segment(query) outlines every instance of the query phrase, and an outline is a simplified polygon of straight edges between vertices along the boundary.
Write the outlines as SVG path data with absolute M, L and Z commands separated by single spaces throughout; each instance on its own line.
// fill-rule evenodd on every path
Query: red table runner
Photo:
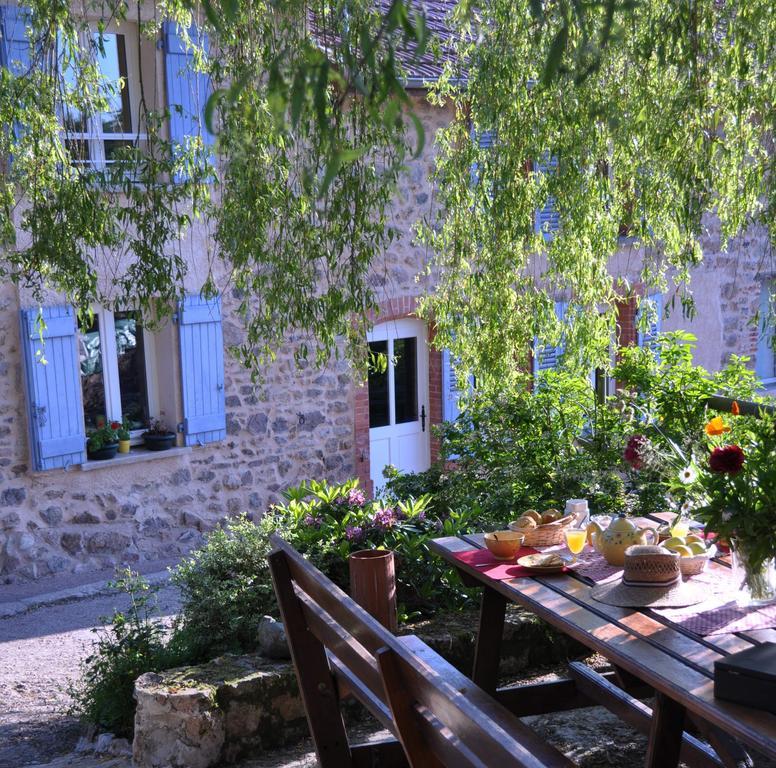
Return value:
M 488 549 L 475 549 L 454 553 L 454 558 L 467 565 L 476 567 L 478 571 L 495 580 L 507 580 L 534 575 L 536 573 L 516 564 L 517 559 L 526 555 L 538 553 L 537 549 L 529 547 L 522 547 L 517 553 L 514 559 L 509 561 L 500 560 L 494 557 Z

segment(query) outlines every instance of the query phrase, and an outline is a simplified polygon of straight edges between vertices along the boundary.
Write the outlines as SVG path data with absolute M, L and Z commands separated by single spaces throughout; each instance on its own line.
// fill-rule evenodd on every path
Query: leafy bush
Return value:
M 131 604 L 126 612 L 115 611 L 105 627 L 93 630 L 99 635 L 94 650 L 82 663 L 80 680 L 70 685 L 68 692 L 73 700 L 71 713 L 116 735 L 132 737 L 135 707 L 133 695 L 135 679 L 143 673 L 162 670 L 180 663 L 184 660 L 172 644 L 168 646 L 165 641 L 166 630 L 160 619 L 154 616 L 156 587 L 152 587 L 138 574 L 127 569 L 120 572 L 118 578 L 108 585 L 128 596 Z
M 430 506 L 432 500 L 427 494 L 400 500 L 368 500 L 353 480 L 341 485 L 312 481 L 286 491 L 287 504 L 273 506 L 263 523 L 281 528 L 286 539 L 342 588 L 348 590 L 348 557 L 352 551 L 369 548 L 383 548 L 392 550 L 396 556 L 397 597 L 405 618 L 411 615 L 430 615 L 440 608 L 458 606 L 465 595 L 455 574 L 430 552 L 428 542 L 435 537 L 473 531 L 480 526 L 474 508 L 452 511 L 440 515 Z
M 270 549 L 269 534 L 275 530 L 342 588 L 348 591 L 348 555 L 359 549 L 380 547 L 394 550 L 397 560 L 397 595 L 402 607 L 402 616 L 432 614 L 436 609 L 459 604 L 465 595 L 455 575 L 430 553 L 427 542 L 433 537 L 471 531 L 479 527 L 472 513 L 459 511 L 440 517 L 431 512 L 429 496 L 391 503 L 367 500 L 355 480 L 336 486 L 314 480 L 285 491 L 286 503 L 272 506 L 257 525 L 244 516 L 229 521 L 224 528 L 211 532 L 204 546 L 191 554 L 173 571 L 172 580 L 181 590 L 182 606 L 172 642 L 189 658 L 202 660 L 227 651 L 249 651 L 255 649 L 258 620 L 265 614 L 278 615 L 267 559 Z
M 230 651 L 250 650 L 254 647 L 258 622 L 264 614 L 278 614 L 267 559 L 271 548 L 268 537 L 273 527 L 283 528 L 282 521 L 268 520 L 256 525 L 243 515 L 229 521 L 223 529 L 217 529 L 210 533 L 204 546 L 193 552 L 172 571 L 171 580 L 181 591 L 182 606 L 175 634 L 176 643 L 187 648 L 187 654 L 196 660 Z
M 711 395 L 720 394 L 743 400 L 754 400 L 758 384 L 754 372 L 746 367 L 747 357 L 732 356 L 726 367 L 715 373 L 708 373 L 702 366 L 694 365 L 693 359 L 696 337 L 689 333 L 678 331 L 660 335 L 654 349 L 643 347 L 627 347 L 620 350 L 620 360 L 613 373 L 623 388 L 617 400 L 623 419 L 634 425 L 639 424 L 655 427 L 655 439 L 664 443 L 667 437 L 681 447 L 697 441 L 707 419 L 706 399 Z
M 684 332 L 673 332 L 660 335 L 654 348 L 627 347 L 621 350 L 620 360 L 613 373 L 623 388 L 612 401 L 632 444 L 630 458 L 623 467 L 629 489 L 629 511 L 642 515 L 666 511 L 671 503 L 667 492 L 675 485 L 681 468 L 706 451 L 703 437 L 705 424 L 710 417 L 706 399 L 716 393 L 744 400 L 758 400 L 756 376 L 746 365 L 748 358 L 732 356 L 727 365 L 714 374 L 693 363 L 694 335 Z
M 608 409 L 596 405 L 592 387 L 585 378 L 555 371 L 544 374 L 533 391 L 525 389 L 492 396 L 477 394 L 456 422 L 444 424 L 440 430 L 444 456 L 455 457 L 453 465 L 448 460 L 424 474 L 393 477 L 388 480 L 388 490 L 396 497 L 409 491 L 433 493 L 435 507 L 439 513 L 475 507 L 481 526 L 502 526 L 527 507 L 561 506 L 567 498 L 582 497 L 590 499 L 592 508 L 599 512 L 616 512 L 624 508 L 624 486 L 619 470 L 623 432 L 619 419 Z

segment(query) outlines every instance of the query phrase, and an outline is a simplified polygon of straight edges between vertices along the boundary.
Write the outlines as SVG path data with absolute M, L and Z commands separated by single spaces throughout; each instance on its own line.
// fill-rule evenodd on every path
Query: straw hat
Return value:
M 701 603 L 707 596 L 704 592 L 704 585 L 683 581 L 679 563 L 680 555 L 655 545 L 635 545 L 629 547 L 625 552 L 623 576 L 621 580 L 600 584 L 592 589 L 592 597 L 600 602 L 621 607 L 684 607 Z

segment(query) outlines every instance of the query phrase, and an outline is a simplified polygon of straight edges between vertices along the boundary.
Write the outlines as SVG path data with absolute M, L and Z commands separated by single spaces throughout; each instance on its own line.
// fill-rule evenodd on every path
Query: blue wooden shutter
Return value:
M 30 24 L 31 14 L 30 8 L 22 6 L 0 5 L 0 65 L 9 69 L 12 74 L 18 76 L 26 73 L 31 64 L 31 47 L 26 28 Z
M 643 327 L 637 317 L 638 339 L 638 346 L 645 347 L 654 348 L 658 335 L 661 331 L 663 307 L 663 296 L 659 293 L 649 295 L 646 299 L 642 300 L 650 308 L 651 318 L 647 327 Z M 643 307 L 641 307 L 638 314 L 641 314 Z
M 537 233 L 542 233 L 546 241 L 552 238 L 559 227 L 560 220 L 554 197 L 550 195 L 542 208 L 537 209 L 535 216 L 535 228 Z M 546 155 L 541 161 L 535 161 L 534 166 L 535 171 L 542 174 L 552 174 L 557 173 L 558 160 L 557 157 L 550 157 Z
M 23 75 L 30 69 L 32 58 L 31 54 L 32 48 L 27 32 L 27 27 L 31 21 L 31 11 L 29 7 L 21 6 L 0 5 L 0 66 L 8 69 L 12 75 L 18 77 Z M 17 122 L 14 126 L 16 138 L 20 138 L 21 128 Z M 1 125 L 0 130 L 5 129 Z
M 204 117 L 204 111 L 210 92 L 210 79 L 206 73 L 198 72 L 193 69 L 193 51 L 188 48 L 181 36 L 179 26 L 172 22 L 165 22 L 163 26 L 166 84 L 169 113 L 170 138 L 173 144 L 173 152 L 176 147 L 185 147 L 190 138 L 200 136 L 206 148 L 213 145 L 214 137 L 207 129 Z M 207 53 L 208 47 L 208 39 L 206 34 L 201 37 L 199 32 L 193 25 L 189 30 L 189 39 L 200 44 Z M 183 177 L 177 176 L 175 181 L 180 182 Z M 209 161 L 212 165 L 214 161 L 211 155 Z
M 82 463 L 86 460 L 85 447 L 86 438 L 83 412 L 80 371 L 78 359 L 76 315 L 71 306 L 59 306 L 42 308 L 43 331 L 39 326 L 40 309 L 27 309 L 21 311 L 21 335 L 27 396 L 28 419 L 34 470 L 48 470 Z
M 226 434 L 224 391 L 224 356 L 221 317 L 221 298 L 206 299 L 198 295 L 186 297 L 179 306 L 179 330 L 185 445 L 201 445 L 225 439 Z
M 442 417 L 443 421 L 454 421 L 460 414 L 459 402 L 461 395 L 455 370 L 456 366 L 455 361 L 449 350 L 445 349 L 442 352 Z M 474 376 L 470 375 L 468 383 L 470 395 L 474 388 Z
M 562 338 L 557 346 L 547 345 L 535 354 L 534 359 L 534 374 L 537 375 L 540 371 L 553 369 L 557 368 L 565 348 Z M 564 322 L 566 313 L 568 306 L 568 302 L 560 301 L 555 301 L 555 315 L 562 324 Z M 534 349 L 538 351 L 538 339 L 535 339 Z

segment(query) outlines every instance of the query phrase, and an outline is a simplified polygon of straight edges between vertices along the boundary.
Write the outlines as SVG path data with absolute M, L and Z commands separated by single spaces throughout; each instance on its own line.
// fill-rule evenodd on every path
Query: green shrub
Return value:
M 166 630 L 160 619 L 154 616 L 156 587 L 152 587 L 138 574 L 126 568 L 110 586 L 129 597 L 130 605 L 126 612 L 114 611 L 106 626 L 94 630 L 98 635 L 93 652 L 82 662 L 80 679 L 69 686 L 68 692 L 73 701 L 71 712 L 84 720 L 119 736 L 132 737 L 135 708 L 133 694 L 135 679 L 144 672 L 159 671 L 183 662 L 183 658 L 173 648 L 165 643 Z
M 437 512 L 477 508 L 481 527 L 502 526 L 528 507 L 561 507 L 567 498 L 589 498 L 593 511 L 610 513 L 621 511 L 625 504 L 624 484 L 619 472 L 623 439 L 623 428 L 619 419 L 611 410 L 596 404 L 592 387 L 587 379 L 567 373 L 554 371 L 544 374 L 533 390 L 523 389 L 491 395 L 477 393 L 457 421 L 443 424 L 439 430 L 445 462 L 423 474 L 392 476 L 388 482 L 389 492 L 398 497 L 410 490 L 416 493 L 424 491 L 432 494 Z
M 283 528 L 282 520 L 268 520 L 256 525 L 243 515 L 229 521 L 223 529 L 216 529 L 208 535 L 205 545 L 188 556 L 172 571 L 171 580 L 181 590 L 182 606 L 175 633 L 175 642 L 186 649 L 189 656 L 196 659 L 210 658 L 225 652 L 254 649 L 258 622 L 264 614 L 277 615 L 277 608 L 266 556 L 271 552 L 268 537 L 273 527 Z
M 348 590 L 348 557 L 351 552 L 367 548 L 383 548 L 392 550 L 396 556 L 397 597 L 404 617 L 433 614 L 437 609 L 459 606 L 467 596 L 456 575 L 431 553 L 428 544 L 435 537 L 474 531 L 480 526 L 476 506 L 437 514 L 429 495 L 410 496 L 403 499 L 368 500 L 353 480 L 341 485 L 312 481 L 286 491 L 287 504 L 273 506 L 265 519 L 266 524 L 282 527 L 285 538 L 342 588 Z

